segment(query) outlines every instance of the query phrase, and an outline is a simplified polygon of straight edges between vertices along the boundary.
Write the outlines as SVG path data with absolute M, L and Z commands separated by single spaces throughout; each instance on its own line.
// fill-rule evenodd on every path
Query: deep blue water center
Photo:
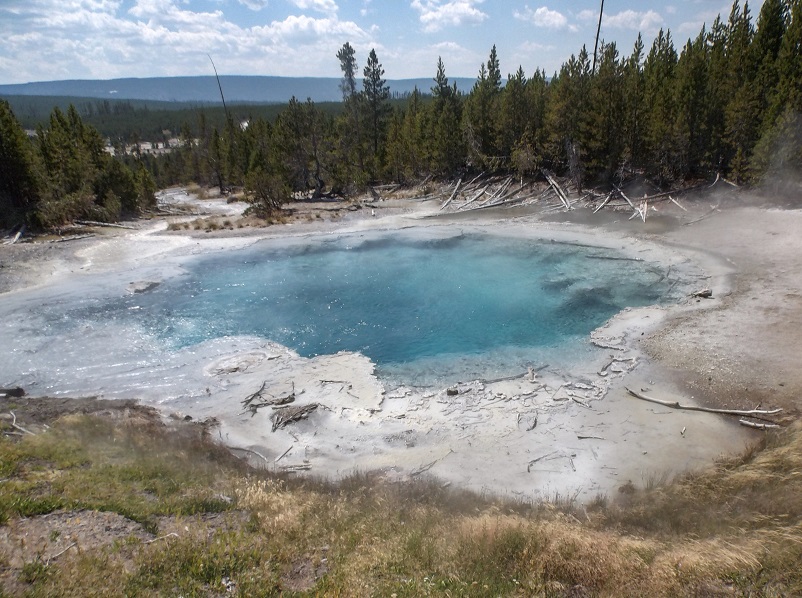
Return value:
M 140 308 L 123 310 L 177 348 L 224 336 L 253 335 L 277 341 L 305 356 L 350 351 L 360 351 L 378 364 L 379 372 L 409 384 L 519 373 L 543 361 L 546 351 L 568 350 L 623 307 L 651 304 L 662 299 L 667 290 L 660 272 L 645 262 L 621 259 L 596 259 L 616 257 L 610 250 L 477 234 L 432 239 L 398 234 L 375 238 L 344 237 L 320 244 L 278 248 L 275 242 L 201 259 L 189 267 L 187 275 L 168 281 L 154 291 L 128 300 Z

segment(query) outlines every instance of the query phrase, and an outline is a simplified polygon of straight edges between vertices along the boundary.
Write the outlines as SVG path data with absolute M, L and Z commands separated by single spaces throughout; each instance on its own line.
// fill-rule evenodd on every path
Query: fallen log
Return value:
M 278 429 L 282 429 L 291 423 L 306 419 L 319 406 L 316 402 L 306 405 L 286 408 L 275 412 L 273 416 L 273 422 L 272 431 L 274 432 Z
M 571 210 L 571 205 L 568 199 L 566 194 L 554 178 L 544 168 L 541 171 L 548 182 L 553 187 L 559 198 L 567 210 Z
M 88 233 L 90 234 L 75 235 L 64 237 L 50 241 L 50 242 L 57 243 L 67 242 L 77 240 L 89 238 L 96 236 L 94 233 Z
M 75 223 L 83 226 L 104 227 L 119 228 L 132 230 L 136 230 L 136 228 L 131 226 L 123 225 L 119 224 L 85 220 L 76 220 Z
M 254 450 L 248 448 L 231 446 L 226 446 L 229 450 L 236 451 L 240 451 L 257 456 L 270 465 L 270 462 L 265 456 L 258 452 Z
M 611 200 L 612 196 L 612 192 L 610 193 L 609 193 L 605 199 L 599 206 L 594 209 L 593 214 L 595 214 L 599 211 Z
M 691 297 L 696 298 L 712 298 L 713 294 L 711 289 L 706 288 L 701 290 L 691 293 Z
M 637 392 L 625 387 L 628 393 L 636 398 L 661 405 L 666 407 L 683 410 L 696 411 L 709 413 L 747 417 L 751 417 L 773 415 L 780 413 L 784 410 L 780 408 L 770 410 L 761 410 L 757 409 L 747 410 L 723 409 L 709 408 L 691 405 L 682 405 L 677 401 L 667 401 L 651 397 Z
M 16 415 L 13 411 L 9 411 L 13 419 L 12 420 L 11 427 L 23 433 L 30 435 L 36 435 L 36 434 L 24 428 L 16 423 Z
M 263 395 L 266 385 L 266 380 L 262 385 L 259 390 L 245 398 L 241 403 L 244 407 L 244 411 L 240 415 L 251 411 L 251 417 L 255 416 L 260 408 L 268 407 L 269 406 L 275 408 L 279 406 L 286 405 L 295 401 L 295 396 L 294 381 L 292 387 L 292 392 L 284 397 L 270 398 L 262 401 Z M 253 402 L 260 398 L 260 402 Z
M 711 208 L 711 210 L 706 213 L 702 216 L 689 222 L 683 223 L 684 226 L 693 225 L 691 224 L 697 223 L 707 218 L 717 212 L 719 205 L 717 204 Z
M 292 473 L 302 471 L 307 471 L 311 469 L 311 464 L 300 464 L 296 465 L 289 465 L 280 467 L 280 470 L 286 473 Z
M 455 187 L 453 192 L 447 201 L 442 205 L 441 204 L 440 210 L 442 210 L 450 204 L 457 194 L 461 183 L 462 182 L 462 178 L 460 178 L 457 183 Z
M 457 209 L 461 210 L 465 208 L 469 205 L 474 202 L 478 199 L 484 194 L 486 190 L 489 185 L 484 186 L 479 192 L 464 204 Z
M 739 423 L 744 426 L 756 429 L 765 430 L 772 429 L 776 429 L 782 427 L 777 424 L 751 422 L 744 419 L 740 419 Z
M 12 245 L 16 243 L 18 241 L 22 234 L 21 230 L 20 232 L 15 233 L 17 234 L 12 238 L 4 241 L 5 246 L 6 245 Z
M 684 211 L 688 212 L 687 211 L 687 209 L 683 206 L 674 198 L 669 196 L 669 198 L 671 201 L 672 202 Z

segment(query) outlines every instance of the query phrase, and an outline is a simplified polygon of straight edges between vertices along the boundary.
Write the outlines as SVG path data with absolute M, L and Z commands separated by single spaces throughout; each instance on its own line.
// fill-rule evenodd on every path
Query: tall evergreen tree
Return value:
M 740 10 L 739 1 L 735 0 L 729 19 L 727 47 L 728 79 L 730 85 L 726 88 L 727 94 L 725 109 L 725 130 L 726 152 L 724 158 L 726 169 L 736 180 L 742 180 L 747 172 L 749 155 L 756 140 L 758 124 L 755 114 L 758 109 L 759 95 L 753 84 L 757 66 L 754 60 L 754 56 L 750 49 L 754 32 L 752 25 L 748 2 Z
M 619 54 L 615 43 L 606 44 L 602 41 L 595 74 L 592 78 L 589 92 L 590 116 L 586 124 L 589 128 L 585 135 L 587 140 L 586 157 L 586 166 L 589 170 L 602 176 L 606 179 L 611 179 L 622 163 L 624 151 L 624 139 L 620 133 L 620 126 L 625 117 L 624 91 L 622 86 L 624 66 L 619 59 Z
M 623 134 L 625 148 L 623 157 L 624 163 L 632 167 L 641 167 L 644 162 L 643 142 L 644 130 L 644 117 L 647 110 L 643 102 L 644 85 L 643 74 L 644 45 L 639 32 L 631 54 L 624 65 L 623 79 L 624 99 Z
M 340 67 L 343 74 L 340 86 L 343 95 L 343 99 L 346 103 L 350 98 L 356 94 L 356 88 L 357 62 L 355 56 L 355 50 L 347 41 L 337 53 L 337 57 L 340 61 Z
M 466 100 L 464 118 L 463 122 L 471 160 L 478 166 L 486 169 L 490 168 L 494 169 L 501 166 L 502 157 L 497 146 L 498 134 L 497 116 L 499 112 L 499 106 L 501 87 L 501 78 L 499 62 L 494 44 L 487 62 L 482 64 L 476 82 Z
M 588 103 L 591 68 L 588 52 L 584 46 L 578 55 L 572 55 L 562 67 L 557 77 L 552 79 L 547 112 L 547 127 L 549 131 L 548 147 L 547 151 L 550 165 L 558 170 L 567 171 L 577 187 L 581 188 L 584 177 L 584 165 L 583 154 L 585 147 L 586 135 L 591 131 L 587 123 L 590 107 Z
M 674 180 L 678 175 L 676 159 L 678 149 L 674 131 L 676 104 L 673 92 L 674 74 L 678 57 L 669 31 L 660 30 L 645 61 L 644 68 L 644 102 L 650 109 L 646 119 L 645 137 L 651 171 L 660 180 Z
M 364 69 L 363 90 L 368 129 L 370 134 L 371 148 L 373 159 L 373 174 L 378 173 L 380 161 L 380 143 L 385 135 L 387 118 L 390 112 L 389 99 L 389 89 L 383 76 L 385 72 L 378 60 L 375 50 L 371 49 L 368 60 Z
M 428 160 L 428 167 L 432 173 L 443 174 L 450 174 L 465 163 L 465 148 L 461 131 L 462 110 L 461 97 L 457 89 L 456 83 L 449 84 L 442 58 L 438 57 L 437 73 L 434 80 L 435 84 L 432 89 L 433 101 L 423 112 L 422 117 L 425 123 L 422 134 Z
M 0 228 L 15 226 L 26 222 L 30 223 L 30 217 L 38 205 L 39 195 L 39 182 L 37 176 L 33 148 L 25 133 L 12 111 L 7 101 L 0 99 Z
M 347 41 L 337 53 L 342 73 L 342 78 L 340 86 L 343 96 L 344 108 L 343 113 L 337 124 L 338 128 L 338 158 L 334 176 L 336 187 L 347 193 L 352 186 L 360 186 L 364 181 L 365 175 L 365 160 L 362 110 L 364 95 L 357 92 L 357 75 L 358 69 L 354 49 Z
M 706 110 L 708 81 L 708 61 L 707 34 L 704 27 L 693 41 L 689 40 L 684 47 L 678 61 L 675 73 L 674 91 L 676 103 L 676 117 L 674 134 L 676 149 L 674 154 L 675 165 L 679 177 L 702 174 L 700 166 L 704 161 L 706 146 L 709 135 L 707 128 Z

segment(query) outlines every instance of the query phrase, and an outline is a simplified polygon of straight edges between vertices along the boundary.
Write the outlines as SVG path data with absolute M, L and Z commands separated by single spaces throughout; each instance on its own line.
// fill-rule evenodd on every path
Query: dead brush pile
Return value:
M 245 468 L 213 444 L 197 424 L 175 422 L 166 428 L 156 416 L 115 417 L 106 412 L 64 417 L 45 423 L 25 419 L 23 411 L 2 404 L 0 412 L 16 411 L 14 423 L 34 434 L 22 433 L 3 418 L 0 445 L 0 595 L 65 596 L 110 595 L 263 596 L 297 592 L 318 595 L 363 596 L 550 596 L 801 595 L 802 586 L 802 425 L 766 435 L 764 443 L 737 459 L 723 461 L 710 470 L 687 475 L 673 482 L 598 500 L 592 505 L 511 503 L 444 488 L 435 479 L 394 485 L 370 475 L 357 475 L 336 486 L 321 481 L 285 479 Z

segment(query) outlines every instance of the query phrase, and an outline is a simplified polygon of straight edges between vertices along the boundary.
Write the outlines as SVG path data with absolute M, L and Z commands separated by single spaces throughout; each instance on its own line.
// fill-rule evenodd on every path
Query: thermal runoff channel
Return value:
M 165 283 L 152 292 L 111 303 L 102 310 L 93 309 L 92 317 L 131 318 L 178 350 L 213 338 L 246 335 L 278 341 L 305 356 L 351 351 L 364 353 L 378 365 L 380 374 L 409 383 L 432 383 L 456 377 L 519 373 L 556 352 L 565 350 L 624 307 L 650 304 L 664 299 L 668 289 L 661 272 L 644 262 L 624 258 L 609 250 L 476 234 L 423 240 L 397 233 L 379 238 L 344 237 L 321 244 L 279 249 L 273 244 L 258 244 L 248 249 L 202 258 L 190 265 L 187 274 Z

